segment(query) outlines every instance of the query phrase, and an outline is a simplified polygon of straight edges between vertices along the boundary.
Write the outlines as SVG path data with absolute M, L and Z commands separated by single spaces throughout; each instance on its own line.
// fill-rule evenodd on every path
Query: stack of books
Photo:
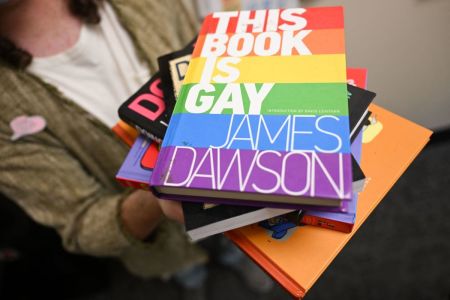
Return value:
M 185 217 L 186 233 L 194 241 L 223 232 L 293 295 L 301 298 L 379 202 L 430 138 L 431 132 L 371 103 L 376 94 L 367 90 L 367 70 L 346 68 L 343 7 L 322 7 L 220 12 L 207 15 L 197 38 L 182 50 L 159 57 L 160 71 L 120 107 L 119 114 L 122 120 L 137 128 L 140 133 L 117 175 L 117 179 L 127 186 L 151 189 L 159 198 L 181 201 Z M 121 122 L 114 129 L 128 144 L 134 137 L 127 124 Z

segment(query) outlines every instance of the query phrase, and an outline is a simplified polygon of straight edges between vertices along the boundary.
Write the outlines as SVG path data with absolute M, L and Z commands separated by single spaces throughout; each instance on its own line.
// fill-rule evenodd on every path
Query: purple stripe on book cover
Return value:
M 155 186 L 181 187 L 187 188 L 242 192 L 324 198 L 351 200 L 352 196 L 352 184 L 351 155 L 338 153 L 294 152 L 229 149 L 197 148 L 186 146 L 177 146 L 161 148 L 160 156 L 170 163 L 164 164 L 166 169 L 162 170 L 162 164 L 157 164 L 151 184 Z

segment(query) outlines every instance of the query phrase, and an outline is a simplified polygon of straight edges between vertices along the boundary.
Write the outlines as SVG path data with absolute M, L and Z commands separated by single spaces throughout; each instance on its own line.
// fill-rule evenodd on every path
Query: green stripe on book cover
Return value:
M 173 114 L 182 113 L 235 114 L 293 115 L 323 115 L 348 116 L 348 102 L 344 100 L 347 94 L 347 87 L 346 83 L 303 83 L 299 84 L 291 83 L 280 84 L 266 83 L 252 83 L 240 84 L 236 83 L 222 84 L 187 84 L 183 86 Z

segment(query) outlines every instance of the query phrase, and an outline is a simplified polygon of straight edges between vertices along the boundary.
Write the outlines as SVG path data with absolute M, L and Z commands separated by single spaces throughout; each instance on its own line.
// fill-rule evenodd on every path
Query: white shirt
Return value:
M 45 81 L 55 86 L 67 97 L 95 116 L 108 126 L 113 127 L 119 119 L 117 111 L 119 106 L 143 85 L 149 79 L 150 75 L 147 65 L 139 59 L 131 38 L 121 25 L 113 9 L 109 3 L 105 2 L 100 8 L 101 21 L 99 25 L 83 25 L 77 43 L 69 49 L 61 53 L 48 57 L 34 58 L 28 70 Z

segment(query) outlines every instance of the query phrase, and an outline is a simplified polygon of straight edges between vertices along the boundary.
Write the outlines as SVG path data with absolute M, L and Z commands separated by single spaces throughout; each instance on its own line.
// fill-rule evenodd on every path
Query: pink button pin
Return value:
M 11 140 L 14 141 L 24 136 L 35 134 L 43 130 L 46 126 L 46 120 L 41 116 L 27 116 L 23 115 L 15 118 L 10 122 L 10 126 L 14 134 L 11 136 Z

